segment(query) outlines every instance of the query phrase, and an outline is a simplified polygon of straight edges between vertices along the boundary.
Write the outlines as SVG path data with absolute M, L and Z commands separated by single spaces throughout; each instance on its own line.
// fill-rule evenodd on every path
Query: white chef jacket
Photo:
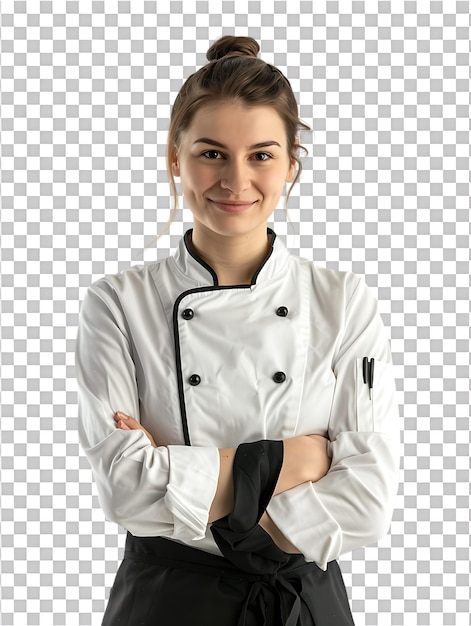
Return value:
M 191 248 L 191 230 L 184 237 L 173 255 L 163 260 L 133 267 L 95 282 L 88 290 L 81 308 L 76 354 L 76 365 L 79 388 L 79 432 L 81 445 L 91 465 L 105 515 L 137 536 L 163 536 L 218 554 L 208 526 L 209 511 L 216 489 L 219 471 L 218 449 L 261 439 L 283 439 L 304 434 L 328 436 L 332 462 L 328 474 L 316 483 L 308 482 L 272 498 L 267 511 L 280 530 L 306 558 L 323 568 L 341 554 L 374 542 L 388 531 L 398 482 L 398 416 L 390 351 L 376 302 L 363 281 L 355 274 L 316 267 L 312 262 L 291 255 L 270 229 L 271 250 L 249 285 L 218 286 L 216 274 Z M 134 416 L 162 445 L 154 449 L 143 432 L 116 429 L 113 416 L 117 409 Z M 371 397 L 362 377 L 362 358 L 375 359 L 374 384 Z

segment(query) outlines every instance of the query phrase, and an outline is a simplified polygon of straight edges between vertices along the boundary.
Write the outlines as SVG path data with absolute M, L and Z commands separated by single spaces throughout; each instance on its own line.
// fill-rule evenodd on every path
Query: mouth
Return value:
M 239 213 L 244 211 L 248 209 L 254 205 L 257 201 L 245 201 L 225 200 L 209 199 L 210 202 L 219 209 L 226 212 L 233 213 Z

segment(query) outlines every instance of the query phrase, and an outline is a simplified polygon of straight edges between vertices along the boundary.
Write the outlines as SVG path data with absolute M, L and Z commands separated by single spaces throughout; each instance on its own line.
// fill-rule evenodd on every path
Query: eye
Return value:
M 208 150 L 204 152 L 201 155 L 209 159 L 214 160 L 220 158 L 222 158 L 220 152 L 215 150 Z
M 258 161 L 266 161 L 272 158 L 273 158 L 272 155 L 266 152 L 258 152 L 254 154 L 254 159 Z

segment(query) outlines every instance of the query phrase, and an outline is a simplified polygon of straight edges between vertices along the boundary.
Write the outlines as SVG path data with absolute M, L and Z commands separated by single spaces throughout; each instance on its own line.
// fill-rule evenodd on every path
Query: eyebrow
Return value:
M 224 149 L 228 148 L 222 143 L 212 139 L 203 137 L 198 139 L 194 141 L 194 144 L 201 143 L 205 143 L 209 145 L 213 145 Z M 268 141 L 262 142 L 248 146 L 248 150 L 253 150 L 271 146 L 275 145 L 281 147 L 277 141 L 272 140 Z

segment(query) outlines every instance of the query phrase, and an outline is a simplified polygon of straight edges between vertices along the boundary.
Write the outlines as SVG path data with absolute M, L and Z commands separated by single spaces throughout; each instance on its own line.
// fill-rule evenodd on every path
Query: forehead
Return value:
M 201 136 L 211 138 L 225 144 L 230 141 L 236 144 L 244 144 L 249 139 L 249 143 L 253 144 L 264 141 L 274 140 L 286 144 L 286 135 L 283 121 L 278 113 L 272 106 L 257 106 L 251 107 L 238 103 L 211 103 L 203 106 L 198 110 L 185 134 L 192 142 Z

